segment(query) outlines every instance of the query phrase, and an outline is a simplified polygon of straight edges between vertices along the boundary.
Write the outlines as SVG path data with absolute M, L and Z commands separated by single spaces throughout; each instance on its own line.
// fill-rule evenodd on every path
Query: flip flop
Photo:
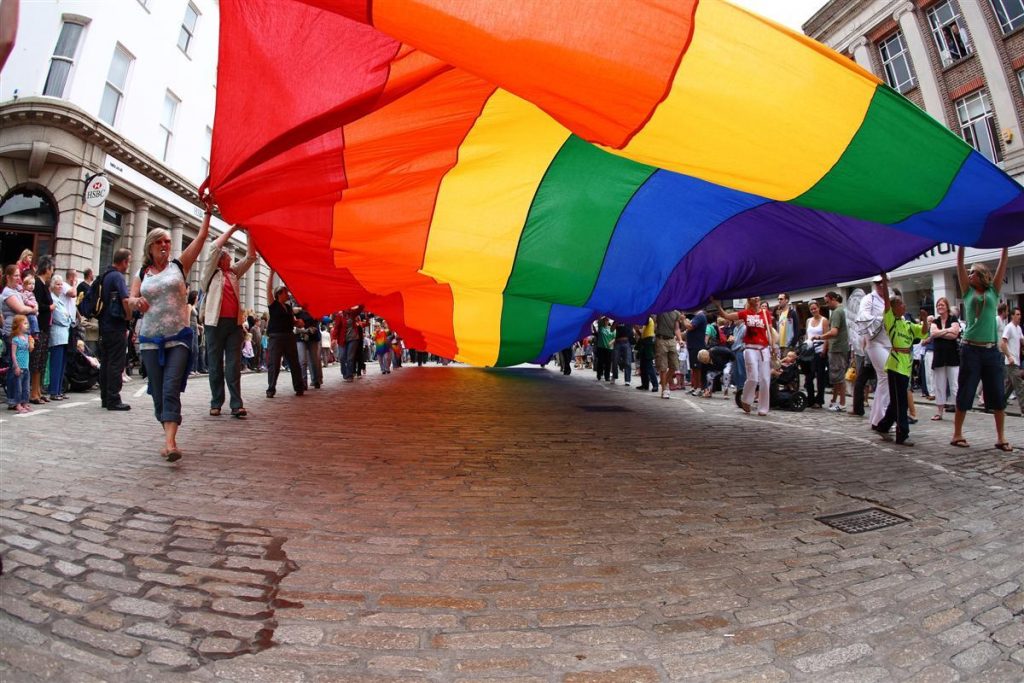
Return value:
M 970 446 L 966 439 L 960 438 L 952 441 L 950 443 L 951 446 L 962 448 L 969 448 Z
M 940 415 L 934 415 L 931 419 L 931 421 L 939 421 L 943 420 L 943 417 Z
M 1015 452 L 1013 448 L 1009 443 L 1005 442 L 999 442 L 1001 443 L 996 443 L 994 447 L 999 450 L 1005 452 L 1010 453 Z
M 169 462 L 174 462 L 178 460 L 182 457 L 182 453 L 176 448 L 171 449 L 167 450 L 163 454 L 165 459 Z

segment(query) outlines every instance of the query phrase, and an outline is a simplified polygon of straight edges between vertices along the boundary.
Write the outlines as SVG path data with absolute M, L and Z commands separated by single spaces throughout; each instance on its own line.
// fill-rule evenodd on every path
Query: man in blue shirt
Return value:
M 130 410 L 131 406 L 121 401 L 122 375 L 125 366 L 127 351 L 127 335 L 130 307 L 127 301 L 129 297 L 124 276 L 129 267 L 131 259 L 131 251 L 122 247 L 114 253 L 111 269 L 104 274 L 102 283 L 103 307 L 98 318 L 100 339 L 99 343 L 101 406 L 109 410 L 120 411 Z

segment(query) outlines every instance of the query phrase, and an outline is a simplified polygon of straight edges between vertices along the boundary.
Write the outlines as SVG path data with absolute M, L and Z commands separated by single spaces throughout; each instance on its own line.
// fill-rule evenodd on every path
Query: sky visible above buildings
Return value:
M 730 0 L 735 4 L 746 8 L 785 25 L 801 33 L 801 24 L 811 17 L 815 12 L 826 4 L 826 0 Z

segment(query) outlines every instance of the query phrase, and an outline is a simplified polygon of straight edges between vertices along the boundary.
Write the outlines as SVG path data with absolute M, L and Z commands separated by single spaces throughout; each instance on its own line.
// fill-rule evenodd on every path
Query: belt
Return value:
M 993 348 L 997 345 L 994 343 L 989 343 L 977 342 L 965 339 L 962 343 L 972 346 L 982 348 Z
M 912 352 L 912 348 L 908 347 L 906 348 L 902 348 L 892 347 L 891 351 L 897 353 L 903 353 L 907 354 Z
M 659 339 L 666 340 L 670 340 L 675 338 L 672 336 L 667 336 L 658 334 L 654 335 Z

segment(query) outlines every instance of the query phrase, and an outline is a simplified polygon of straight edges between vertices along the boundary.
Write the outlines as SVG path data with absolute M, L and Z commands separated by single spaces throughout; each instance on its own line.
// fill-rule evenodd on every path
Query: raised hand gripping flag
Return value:
M 361 303 L 389 320 L 410 346 L 479 365 L 506 365 L 541 359 L 578 339 L 597 315 L 634 320 L 652 312 L 699 306 L 711 296 L 733 297 L 855 279 L 900 265 L 940 241 L 991 248 L 1024 241 L 1024 189 L 937 122 L 849 60 L 799 34 L 719 0 L 516 0 L 221 0 L 222 25 L 211 187 L 226 219 L 248 226 L 261 252 L 306 306 L 319 313 Z

